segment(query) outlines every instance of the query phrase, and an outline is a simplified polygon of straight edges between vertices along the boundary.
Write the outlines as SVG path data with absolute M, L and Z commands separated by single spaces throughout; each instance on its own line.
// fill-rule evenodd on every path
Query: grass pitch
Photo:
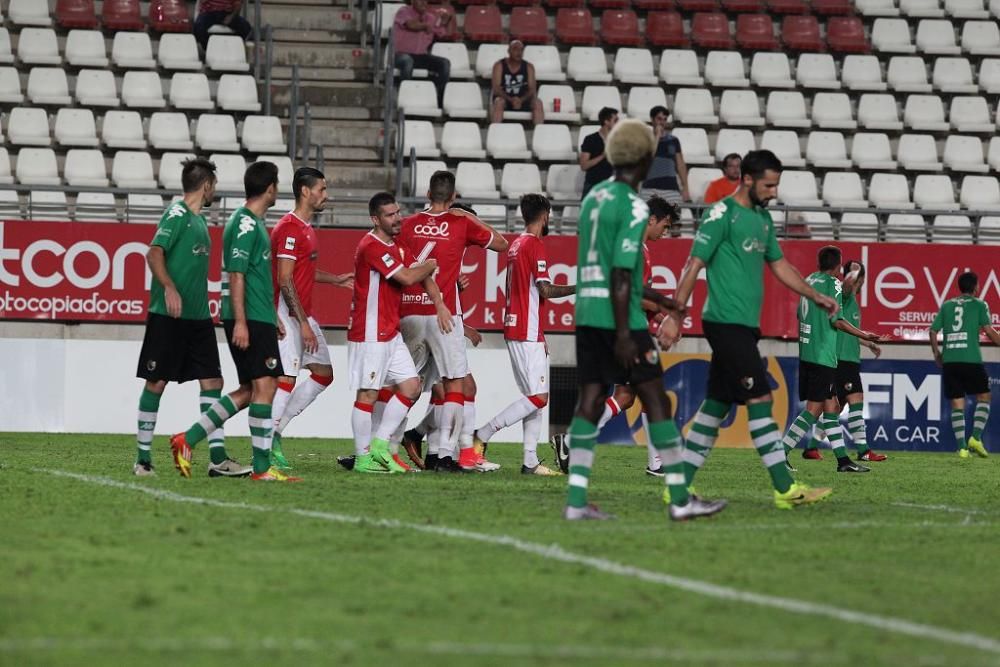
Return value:
M 0 665 L 213 665 L 217 664 L 456 665 L 1000 665 L 1000 582 L 995 560 L 1000 551 L 1000 458 L 961 460 L 954 455 L 894 453 L 867 475 L 837 475 L 829 453 L 822 463 L 794 459 L 800 481 L 836 488 L 827 503 L 789 512 L 774 509 L 766 473 L 753 450 L 716 450 L 696 483 L 702 494 L 729 498 L 731 507 L 714 520 L 670 525 L 659 499 L 663 481 L 644 475 L 645 453 L 638 448 L 598 447 L 590 498 L 620 518 L 606 523 L 567 523 L 558 518 L 565 496 L 565 478 L 522 478 L 519 446 L 492 445 L 489 457 L 505 465 L 498 474 L 458 476 L 423 473 L 398 477 L 350 475 L 334 462 L 351 448 L 347 441 L 286 440 L 285 450 L 306 482 L 298 485 L 254 485 L 245 480 L 210 479 L 204 474 L 207 450 L 195 452 L 197 477 L 186 481 L 174 473 L 163 437 L 154 444 L 157 478 L 132 478 L 133 440 L 126 436 L 1 434 L 0 439 Z M 229 453 L 248 460 L 248 440 L 231 438 Z

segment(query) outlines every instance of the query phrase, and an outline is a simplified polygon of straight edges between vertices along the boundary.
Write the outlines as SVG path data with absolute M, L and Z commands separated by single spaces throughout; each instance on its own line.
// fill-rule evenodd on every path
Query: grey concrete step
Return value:
M 325 172 L 335 194 L 339 193 L 343 195 L 369 195 L 375 190 L 395 190 L 395 169 L 392 165 L 384 166 L 376 162 L 362 163 L 333 160 L 327 160 L 325 164 Z
M 273 62 L 276 67 L 290 67 L 294 64 L 299 65 L 300 70 L 314 68 L 359 69 L 370 70 L 372 53 L 369 49 L 362 49 L 359 45 L 331 44 L 322 49 L 313 44 L 298 44 L 282 42 L 274 45 Z
M 358 30 L 361 11 L 355 7 L 325 5 L 327 6 L 301 6 L 273 5 L 269 2 L 262 6 L 262 25 L 270 24 L 276 30 L 284 29 L 325 31 Z

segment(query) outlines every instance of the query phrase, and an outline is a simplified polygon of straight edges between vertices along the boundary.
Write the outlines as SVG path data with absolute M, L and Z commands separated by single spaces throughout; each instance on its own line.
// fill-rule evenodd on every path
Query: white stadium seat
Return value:
M 878 208 L 913 209 L 913 204 L 910 198 L 910 191 L 906 176 L 896 173 L 876 173 L 870 179 L 868 189 L 868 197 L 871 204 Z
M 716 168 L 705 168 L 695 167 L 688 170 L 688 183 L 689 193 L 693 201 L 703 201 L 705 192 L 709 184 L 723 175 L 720 169 Z
M 996 126 L 990 116 L 986 99 L 982 97 L 954 97 L 951 101 L 949 112 L 949 117 L 951 125 L 956 131 L 966 133 L 992 133 L 996 132 Z
M 409 156 L 412 152 L 419 158 L 439 158 L 441 153 L 437 146 L 433 125 L 430 121 L 422 120 L 404 120 L 404 147 L 403 145 L 404 155 Z M 244 141 L 246 137 L 246 132 L 244 128 Z
M 79 192 L 76 198 L 73 215 L 73 220 L 97 222 L 115 222 L 119 219 L 115 197 L 112 193 L 104 192 Z
M 99 146 L 96 130 L 96 121 L 93 113 L 90 109 L 70 108 L 61 108 L 57 113 L 54 126 L 54 136 L 57 143 L 62 146 Z
M 922 58 L 915 56 L 895 56 L 890 59 L 887 71 L 888 86 L 897 92 L 928 93 L 932 91 L 932 87 L 928 80 L 926 67 Z
M 945 11 L 949 16 L 962 19 L 989 19 L 990 15 L 989 11 L 985 6 L 984 0 L 944 0 L 944 7 Z
M 447 121 L 443 127 L 441 139 L 441 150 L 447 157 L 462 159 L 485 159 L 487 153 L 483 148 L 479 125 L 475 122 L 465 121 Z
M 195 153 L 180 153 L 166 152 L 161 155 L 159 162 L 159 170 L 158 172 L 160 185 L 165 189 L 173 191 L 178 191 L 182 190 L 182 184 L 181 177 L 183 168 L 182 163 L 195 157 Z
M 0 63 L 14 63 L 14 57 L 11 45 L 10 36 L 8 31 L 5 27 L 0 27 Z
M 951 176 L 921 174 L 916 177 L 913 188 L 913 199 L 918 208 L 925 209 L 951 210 L 959 207 L 955 197 Z
M 882 52 L 911 54 L 916 52 L 916 46 L 912 43 L 910 31 L 906 20 L 901 18 L 877 18 L 873 24 L 871 32 L 871 41 L 874 50 Z
M 1000 182 L 993 176 L 964 176 L 961 182 L 960 195 L 959 199 L 962 206 L 971 210 L 1000 210 Z
M 552 199 L 579 201 L 581 197 L 584 180 L 584 174 L 578 165 L 551 165 L 548 170 L 546 181 L 546 191 Z
M 950 20 L 923 19 L 918 25 L 916 36 L 916 43 L 918 50 L 925 54 L 942 55 L 958 55 L 962 49 L 956 44 L 954 28 Z
M 704 80 L 700 73 L 697 55 L 695 51 L 686 49 L 664 49 L 660 55 L 659 75 L 663 82 L 672 86 L 700 86 L 704 84 Z
M 960 94 L 974 94 L 978 93 L 978 86 L 974 83 L 972 67 L 969 61 L 964 58 L 938 58 L 935 62 L 932 76 L 934 87 L 945 93 Z
M 33 185 L 61 185 L 61 180 L 58 173 L 56 157 L 54 151 L 49 148 L 22 148 L 19 152 L 17 158 L 16 175 L 18 183 Z
M 201 70 L 203 66 L 199 55 L 198 46 L 193 34 L 187 33 L 165 33 L 160 36 L 157 51 L 160 67 L 166 70 Z
M 548 81 L 561 82 L 566 81 L 567 77 L 562 67 L 559 51 L 554 45 L 526 45 L 524 52 L 524 59 L 534 65 L 536 82 L 544 82 Z M 452 71 L 452 76 L 456 77 L 453 62 Z
M 51 144 L 48 117 L 44 109 L 16 107 L 9 112 L 7 130 L 9 142 L 14 145 L 47 146 Z
M 127 69 L 139 68 L 144 69 L 156 67 L 156 62 L 153 57 L 152 46 L 149 34 L 142 32 L 127 32 L 123 31 L 115 34 L 112 46 L 111 59 L 117 67 Z
M 0 70 L 0 102 L 8 104 L 20 104 L 24 99 L 21 89 L 20 75 L 17 69 L 13 67 L 2 67 Z
M 475 64 L 476 73 L 480 78 L 491 79 L 493 67 L 497 61 L 507 56 L 509 44 L 480 44 L 477 49 Z
M 987 150 L 987 161 L 991 168 L 996 171 L 1000 171 L 1000 137 L 992 137 Z
M 581 112 L 584 119 L 592 121 L 597 121 L 600 110 L 605 107 L 609 107 L 617 109 L 621 109 L 621 95 L 617 87 L 613 86 L 604 86 L 588 85 L 584 90 L 581 105 Z
M 459 162 L 456 172 L 456 189 L 463 197 L 483 199 L 500 199 L 500 194 L 497 189 L 494 170 L 491 164 L 482 162 Z
M 183 113 L 175 112 L 156 112 L 150 117 L 148 134 L 150 146 L 155 150 L 190 151 L 194 147 L 191 141 L 190 129 L 187 117 Z
M 433 82 L 424 80 L 405 80 L 400 83 L 397 101 L 398 107 L 403 110 L 406 116 L 429 117 L 441 117 L 441 110 L 438 104 L 437 92 Z M 448 88 L 461 85 L 454 82 L 448 83 Z M 446 109 L 449 96 L 446 89 L 445 100 Z M 479 92 L 477 87 L 477 99 L 479 96 Z
M 37 219 L 65 219 L 69 217 L 66 194 L 60 191 L 38 191 L 32 190 L 29 194 L 29 201 L 28 205 L 29 213 L 29 217 Z
M 937 243 L 944 243 L 967 244 L 973 241 L 973 227 L 969 217 L 962 215 L 936 215 L 932 221 L 931 230 L 932 242 Z
M 938 0 L 899 0 L 899 7 L 902 15 L 912 18 L 937 18 L 945 16 Z
M 843 62 L 841 76 L 844 87 L 852 91 L 861 92 L 870 91 L 877 92 L 886 90 L 887 86 L 883 80 L 881 66 L 876 56 L 851 54 L 845 57 Z
M 452 118 L 486 119 L 487 115 L 483 102 L 482 91 L 479 84 L 475 82 L 457 82 L 451 81 L 445 87 L 443 104 L 445 114 Z M 426 110 L 419 115 L 435 117 L 433 108 L 437 106 L 436 90 L 431 82 L 419 82 L 428 84 L 429 89 L 425 89 L 420 93 L 423 97 L 422 108 Z M 428 93 L 431 97 L 427 98 Z M 404 83 L 412 83 L 408 81 Z
M 724 125 L 734 125 L 754 127 L 764 127 L 764 118 L 760 112 L 760 101 L 757 97 L 757 93 L 750 90 L 724 90 L 722 94 L 722 98 L 719 102 L 719 117 Z
M 48 26 L 52 24 L 48 6 L 48 2 L 41 2 L 38 0 L 10 0 L 8 7 L 8 18 L 16 25 Z
M 899 131 L 903 129 L 903 124 L 899 119 L 897 104 L 894 96 L 889 94 L 868 93 L 861 96 L 858 106 L 858 120 L 861 127 L 870 130 L 880 130 Z
M 994 58 L 989 58 L 981 60 L 978 76 L 978 82 L 980 87 L 984 92 L 992 94 L 1000 94 L 1000 59 Z
M 546 122 L 561 122 L 577 123 L 581 122 L 581 116 L 577 111 L 574 92 L 571 86 L 546 84 L 539 86 L 538 97 L 543 106 Z M 559 100 L 560 109 L 557 113 L 554 109 L 554 100 Z
M 805 161 L 802 156 L 798 133 L 790 130 L 767 130 L 763 134 L 759 148 L 773 151 L 785 167 L 800 168 L 805 166 Z
M 951 135 L 946 139 L 943 151 L 943 162 L 948 169 L 959 172 L 986 173 L 990 170 L 986 163 L 982 142 L 978 137 L 971 136 Z
M 636 86 L 629 90 L 626 112 L 627 116 L 644 120 L 648 119 L 652 108 L 656 106 L 667 106 L 667 101 L 666 94 L 661 86 Z
M 856 0 L 854 3 L 855 8 L 865 17 L 894 17 L 899 15 L 899 11 L 895 5 L 894 0 Z
M 824 175 L 822 190 L 824 202 L 831 206 L 841 208 L 868 208 L 868 203 L 864 196 L 861 178 L 857 173 L 829 172 Z
M 491 157 L 501 160 L 529 160 L 532 156 L 527 146 L 526 136 L 522 125 L 515 123 L 493 123 L 488 126 L 486 144 L 487 152 Z
M 576 159 L 576 153 L 574 149 L 569 127 L 565 125 L 548 123 L 537 126 L 533 129 L 532 149 L 537 159 L 547 161 L 571 161 Z
M 643 48 L 620 48 L 615 55 L 613 73 L 616 80 L 626 83 L 644 85 L 657 85 L 657 77 L 654 71 L 653 59 L 650 50 Z
M 715 150 L 715 160 L 719 164 L 727 154 L 736 153 L 742 156 L 751 151 L 756 150 L 756 142 L 754 134 L 751 130 L 724 128 L 719 131 L 716 141 Z
M 49 28 L 26 28 L 20 31 L 18 42 L 18 59 L 23 63 L 29 65 L 62 65 L 62 59 L 59 53 L 58 44 L 55 31 Z
M 961 44 L 962 49 L 973 55 L 980 56 L 995 56 L 1000 55 L 1000 28 L 995 21 L 972 21 L 966 22 L 962 29 Z
M 114 185 L 120 188 L 137 189 L 155 189 L 156 183 L 153 173 L 153 166 L 151 156 L 143 151 L 118 151 L 113 158 L 111 179 Z
M 224 74 L 220 77 L 216 95 L 218 106 L 222 109 L 229 111 L 251 112 L 255 113 L 261 111 L 261 105 L 258 99 L 258 93 L 257 84 L 251 75 Z
M 885 241 L 910 242 L 926 242 L 926 222 L 922 215 L 912 214 L 892 214 L 887 217 L 885 232 Z
M 691 165 L 698 165 L 702 164 L 715 165 L 715 160 L 710 150 L 707 132 L 702 128 L 673 128 L 672 133 L 681 143 L 685 163 Z
M 822 206 L 822 200 L 818 197 L 815 175 L 809 171 L 786 170 L 782 174 L 781 181 L 778 191 L 778 201 L 789 205 L 812 206 Z
M 121 95 L 124 105 L 131 108 L 163 108 L 166 104 L 163 94 L 161 82 L 158 73 L 151 71 L 132 70 L 125 72 L 122 82 L 122 91 Z
M 878 219 L 874 214 L 868 213 L 844 213 L 841 217 L 841 221 L 839 229 L 839 240 L 862 241 L 876 240 L 878 231 Z
M 848 169 L 853 166 L 847 155 L 846 141 L 840 132 L 824 131 L 811 132 L 808 138 L 806 152 L 806 160 L 814 166 L 825 169 Z
M 612 76 L 608 71 L 606 57 L 603 49 L 599 47 L 574 46 L 570 48 L 568 57 L 566 70 L 569 78 L 577 82 L 608 83 L 612 81 Z
M 31 102 L 38 105 L 56 105 L 65 106 L 72 103 L 72 99 L 69 94 L 69 88 L 65 70 L 61 68 L 49 67 L 35 67 L 30 71 L 27 87 L 27 95 Z
M 944 106 L 941 98 L 935 95 L 911 95 L 907 97 L 903 115 L 904 124 L 908 128 L 920 131 L 943 132 L 949 130 L 949 125 L 945 120 Z
M 227 114 L 201 114 L 196 122 L 195 135 L 195 141 L 198 147 L 204 150 L 219 152 L 238 152 L 240 148 L 237 138 L 235 123 L 233 117 Z
M 500 186 L 503 196 L 510 198 L 518 198 L 525 194 L 541 192 L 542 188 L 540 173 L 537 165 L 521 163 L 506 163 L 503 168 Z
M 0 184 L 12 184 L 14 181 L 11 169 L 10 157 L 6 148 L 0 147 Z M 0 196 L 0 212 L 5 212 L 7 208 L 2 205 L 11 201 Z
M 92 70 L 87 69 L 78 71 L 74 93 L 78 103 L 87 106 L 110 107 L 118 107 L 120 102 L 115 79 L 113 73 L 107 70 Z
M 705 89 L 681 88 L 676 91 L 674 96 L 673 115 L 675 122 L 684 125 L 717 125 L 720 118 L 714 113 L 714 103 L 710 91 Z
M 836 66 L 832 56 L 828 54 L 804 53 L 799 56 L 796 68 L 796 73 L 798 84 L 805 88 L 837 90 L 841 88 L 841 84 L 837 77 Z
M 254 161 L 266 161 L 274 163 L 278 167 L 279 185 L 279 191 L 284 194 L 291 194 L 295 168 L 290 159 L 287 155 L 257 155 Z
M 65 45 L 65 57 L 68 64 L 74 67 L 95 67 L 102 68 L 107 67 L 109 63 L 106 51 L 104 35 L 100 30 L 71 30 L 67 37 Z
M 897 159 L 903 169 L 911 171 L 940 171 L 943 166 L 938 157 L 936 141 L 933 136 L 921 134 L 905 134 L 900 137 L 897 149 Z
M 815 94 L 813 99 L 812 112 L 812 122 L 820 128 L 829 129 L 855 129 L 858 124 L 852 116 L 851 105 L 848 95 L 844 93 L 832 93 L 824 92 Z
M 72 149 L 67 152 L 63 171 L 66 183 L 71 186 L 86 187 L 108 187 L 109 184 L 103 152 L 96 149 Z
M 768 94 L 766 109 L 766 119 L 767 123 L 776 127 L 791 127 L 806 128 L 810 127 L 811 122 L 807 115 L 805 99 L 802 93 L 798 91 L 773 91 Z
M 209 69 L 219 71 L 245 72 L 250 69 L 246 59 L 246 47 L 241 37 L 225 35 L 212 35 L 209 39 L 206 53 L 205 62 Z
M 754 54 L 751 62 L 750 75 L 751 80 L 755 86 L 767 88 L 792 88 L 796 85 L 791 76 L 791 66 L 787 55 L 783 53 L 773 53 L 759 52 Z
M 887 171 L 897 169 L 897 161 L 893 159 L 888 134 L 874 132 L 876 133 L 857 133 L 853 135 L 851 151 L 851 159 L 858 168 L 866 170 L 880 170 Z
M 114 110 L 106 113 L 103 119 L 102 128 L 102 140 L 109 148 L 120 148 L 144 150 L 147 146 L 140 114 L 135 111 L 124 111 Z
M 450 74 L 450 79 L 470 79 L 474 78 L 474 73 L 472 69 L 466 44 L 450 42 L 435 42 L 432 47 L 431 54 L 437 56 L 442 57 L 447 59 L 451 65 Z M 536 79 L 537 77 L 537 64 L 536 66 Z M 532 64 L 536 64 L 529 60 Z
M 213 154 L 208 158 L 216 165 L 217 189 L 222 192 L 243 192 L 244 188 L 243 179 L 247 166 L 245 159 L 240 155 Z
M 203 73 L 180 72 L 172 74 L 169 93 L 170 105 L 177 109 L 214 110 L 215 104 L 211 97 L 208 79 Z
M 415 166 L 411 165 L 411 172 L 414 177 L 416 185 L 411 195 L 419 197 L 423 197 L 426 193 L 428 189 L 430 177 L 434 172 L 447 169 L 446 165 L 443 161 L 429 160 L 418 160 Z M 460 194 L 464 194 L 461 190 L 457 190 Z M 492 167 L 490 169 L 492 173 Z
M 750 83 L 746 76 L 742 55 L 735 51 L 710 51 L 705 58 L 704 77 L 709 86 L 732 88 L 747 87 Z

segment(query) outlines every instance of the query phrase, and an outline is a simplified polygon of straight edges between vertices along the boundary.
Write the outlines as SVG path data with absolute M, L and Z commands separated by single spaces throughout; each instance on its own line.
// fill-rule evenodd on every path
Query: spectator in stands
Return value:
M 722 163 L 723 176 L 711 182 L 707 188 L 704 197 L 705 204 L 717 202 L 735 193 L 739 186 L 740 182 L 742 157 L 736 153 L 732 153 L 725 156 Z
M 585 179 L 582 194 L 584 198 L 591 188 L 598 183 L 609 178 L 613 175 L 613 168 L 606 158 L 605 153 L 605 143 L 608 135 L 619 119 L 619 111 L 609 107 L 603 107 L 597 116 L 601 126 L 599 131 L 587 136 L 582 143 L 578 161 L 581 168 L 585 173 Z
M 196 39 L 203 49 L 207 49 L 210 28 L 216 25 L 225 25 L 245 40 L 249 39 L 252 35 L 253 29 L 250 23 L 240 15 L 244 0 L 202 0 L 197 17 L 193 26 L 193 33 Z
M 537 90 L 536 85 L 534 66 L 523 59 L 524 45 L 520 40 L 513 40 L 509 45 L 507 57 L 501 59 L 494 64 L 492 72 L 492 122 L 499 123 L 503 121 L 504 110 L 519 111 L 531 111 L 533 125 L 541 124 L 544 118 L 542 105 L 536 94 Z
M 655 195 L 662 197 L 669 203 L 677 205 L 690 199 L 687 183 L 687 171 L 680 142 L 671 132 L 668 108 L 661 106 L 654 106 L 649 113 L 655 135 L 658 140 L 656 153 L 648 174 L 647 180 L 643 182 L 639 197 L 646 200 Z
M 400 70 L 400 80 L 411 79 L 414 67 L 427 69 L 434 80 L 438 95 L 439 104 L 443 103 L 443 94 L 450 77 L 450 63 L 448 59 L 430 54 L 430 48 L 435 38 L 443 37 L 447 32 L 446 19 L 442 16 L 428 11 L 427 0 L 411 0 L 410 4 L 401 8 L 394 17 L 393 40 L 395 55 L 394 66 Z

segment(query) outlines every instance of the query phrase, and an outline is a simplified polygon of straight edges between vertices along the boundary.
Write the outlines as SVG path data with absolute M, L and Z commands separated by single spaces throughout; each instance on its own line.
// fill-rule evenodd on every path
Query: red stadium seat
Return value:
M 681 11 L 688 12 L 714 12 L 719 10 L 718 0 L 677 0 L 678 7 Z
M 802 16 L 787 16 L 783 19 L 782 28 L 782 40 L 786 47 L 793 50 L 808 52 L 822 52 L 826 50 L 826 46 L 821 36 L 819 23 L 815 16 L 809 15 Z
M 763 0 L 722 0 L 722 10 L 728 13 L 761 13 L 766 11 L 766 6 Z
M 628 9 L 631 5 L 631 0 L 590 0 L 588 5 L 592 8 L 597 9 Z
M 518 39 L 526 43 L 548 44 L 550 40 L 546 14 L 542 7 L 534 6 L 532 7 L 514 7 L 510 15 L 509 31 L 511 39 Z
M 633 0 L 632 6 L 637 10 L 644 11 L 667 10 L 673 10 L 676 6 L 674 0 Z
M 465 13 L 464 26 L 465 35 L 468 40 L 478 42 L 505 42 L 506 38 L 502 26 L 501 14 L 497 6 L 493 5 L 475 6 L 468 7 Z
M 462 36 L 457 27 L 457 20 L 453 21 L 456 14 L 454 7 L 446 2 L 444 4 L 429 6 L 429 11 L 442 17 L 443 24 L 447 26 L 450 24 L 454 26 L 453 31 L 435 39 L 439 41 L 451 42 L 460 41 Z
M 550 8 L 555 9 L 567 7 L 580 7 L 585 4 L 584 0 L 545 0 L 545 5 Z
M 104 0 L 102 14 L 103 23 L 105 28 L 110 30 L 145 31 L 146 25 L 142 18 L 138 0 Z
M 839 16 L 830 18 L 827 24 L 827 40 L 831 51 L 839 53 L 870 53 L 870 47 L 865 36 L 863 23 L 859 17 L 851 16 Z
M 771 13 L 776 14 L 806 14 L 810 12 L 809 5 L 803 0 L 767 0 L 768 8 Z
M 61 28 L 68 29 L 80 28 L 85 29 L 91 29 L 99 27 L 93 0 L 57 0 L 55 11 L 55 18 L 57 23 Z
M 692 40 L 695 45 L 703 48 L 720 49 L 733 49 L 735 45 L 729 29 L 728 17 L 719 11 L 714 13 L 698 13 L 694 15 L 692 22 Z
M 149 8 L 150 27 L 157 32 L 192 32 L 192 21 L 190 12 L 184 0 L 151 0 Z
M 845 15 L 850 15 L 854 13 L 854 9 L 851 0 L 812 0 L 811 5 L 813 12 L 822 16 Z
M 594 31 L 592 14 L 587 8 L 563 8 L 558 11 L 556 19 L 556 36 L 559 41 L 566 44 L 583 45 L 593 45 L 597 43 L 597 36 Z
M 737 17 L 736 26 L 736 41 L 740 48 L 755 50 L 780 50 L 780 44 L 774 33 L 773 22 L 768 14 L 742 14 Z
M 510 6 L 526 6 L 537 5 L 537 2 L 534 0 L 499 0 L 500 4 Z
M 660 47 L 690 47 L 690 40 L 684 31 L 682 16 L 676 11 L 656 11 L 648 13 L 646 24 L 646 36 L 650 45 Z
M 638 17 L 633 10 L 604 10 L 601 19 L 601 41 L 606 45 L 635 47 L 643 45 L 645 41 L 639 29 Z
M 492 4 L 494 0 L 456 0 L 459 4 L 464 6 L 473 5 L 485 5 Z

